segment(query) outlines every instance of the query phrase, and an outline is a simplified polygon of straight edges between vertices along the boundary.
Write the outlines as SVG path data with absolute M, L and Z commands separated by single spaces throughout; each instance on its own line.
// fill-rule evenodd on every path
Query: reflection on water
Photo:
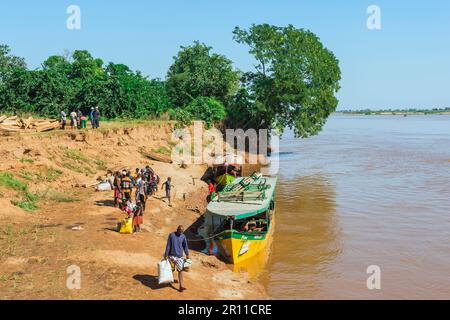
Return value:
M 271 251 L 272 241 L 267 245 L 266 249 L 250 259 L 244 261 L 238 264 L 229 264 L 228 266 L 233 272 L 240 273 L 247 273 L 250 278 L 255 279 L 265 270 Z
M 327 267 L 339 254 L 342 249 L 342 245 L 339 238 L 339 225 L 336 216 L 335 190 L 329 181 L 319 174 L 311 176 L 297 176 L 286 178 L 277 187 L 277 205 L 275 217 L 275 231 L 268 248 L 257 256 L 240 264 L 228 266 L 234 271 L 248 273 L 251 278 L 256 278 L 269 288 L 269 295 L 282 299 L 298 298 L 298 288 L 302 287 L 312 296 L 319 291 L 321 280 L 327 272 L 332 277 L 332 272 Z
M 277 195 L 277 210 L 275 232 L 272 246 L 272 250 L 267 267 L 261 274 L 259 278 L 268 288 L 270 295 L 278 298 L 285 299 L 299 298 L 297 289 L 302 286 L 308 294 L 312 296 L 320 290 L 321 280 L 326 274 L 331 275 L 332 271 L 328 267 L 339 255 L 342 249 L 340 238 L 339 223 L 336 216 L 336 204 L 335 200 L 336 194 L 333 186 L 325 177 L 318 175 L 302 176 L 285 177 L 278 186 Z

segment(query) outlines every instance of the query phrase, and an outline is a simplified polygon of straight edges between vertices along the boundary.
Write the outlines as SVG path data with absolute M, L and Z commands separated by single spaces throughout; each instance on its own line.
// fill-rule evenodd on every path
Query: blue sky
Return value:
M 268 23 L 283 26 L 291 23 L 297 27 L 309 29 L 318 35 L 327 48 L 333 51 L 340 61 L 342 72 L 341 90 L 338 95 L 341 109 L 414 107 L 425 108 L 450 106 L 450 1 L 444 0 L 419 1 L 393 0 L 349 0 L 345 1 L 265 0 L 183 0 L 154 1 L 148 0 L 109 1 L 101 0 L 53 0 L 27 1 L 23 0 L 7 1 L 0 2 L 0 42 L 11 46 L 14 54 L 25 57 L 30 68 L 36 68 L 51 54 L 61 54 L 66 50 L 87 49 L 96 57 L 101 57 L 107 62 L 124 63 L 152 77 L 164 78 L 167 70 L 180 46 L 199 40 L 213 47 L 215 52 L 224 54 L 232 60 L 237 68 L 246 71 L 252 68 L 253 61 L 245 46 L 235 43 L 232 38 L 232 31 L 235 26 L 247 27 L 254 23 Z M 67 30 L 66 25 L 66 9 L 73 3 L 81 8 L 82 30 Z M 367 15 L 366 10 L 371 3 L 381 7 L 382 30 L 368 30 L 366 26 Z

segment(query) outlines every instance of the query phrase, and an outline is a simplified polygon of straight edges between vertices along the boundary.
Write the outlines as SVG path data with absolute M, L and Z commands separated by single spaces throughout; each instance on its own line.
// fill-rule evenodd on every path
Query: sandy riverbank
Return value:
M 155 150 L 162 147 L 170 148 L 169 140 L 173 125 L 160 123 L 115 127 L 100 131 L 72 132 L 59 132 L 0 138 L 0 173 L 10 172 L 19 181 L 28 186 L 26 191 L 40 196 L 36 202 L 38 209 L 28 212 L 12 204 L 11 200 L 22 201 L 24 190 L 0 184 L 0 299 L 263 299 L 268 298 L 263 287 L 242 275 L 234 274 L 217 258 L 193 251 L 191 255 L 195 265 L 185 277 L 187 291 L 180 293 L 172 286 L 157 286 L 157 263 L 161 258 L 168 233 L 181 223 L 188 228 L 198 220 L 206 205 L 207 185 L 199 180 L 207 167 L 200 165 L 182 169 L 178 165 L 156 162 L 144 158 L 138 150 L 142 147 Z M 138 235 L 121 235 L 113 230 L 124 215 L 117 209 L 112 207 L 112 192 L 98 193 L 92 188 L 74 188 L 78 184 L 91 184 L 109 168 L 127 167 L 132 169 L 150 164 L 163 180 L 170 175 L 173 179 L 175 200 L 173 209 L 161 198 L 162 192 L 148 201 L 145 219 L 144 232 Z M 71 264 L 81 267 L 81 290 L 68 290 L 66 286 L 67 275 L 66 270 Z M 74 231 L 72 226 L 81 226 L 82 230 Z

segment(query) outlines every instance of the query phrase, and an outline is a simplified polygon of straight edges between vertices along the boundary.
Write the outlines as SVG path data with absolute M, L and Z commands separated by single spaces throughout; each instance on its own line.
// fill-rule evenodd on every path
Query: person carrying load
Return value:
M 121 206 L 121 210 L 125 212 L 126 213 L 126 217 L 120 224 L 119 229 L 119 233 L 124 234 L 132 234 L 134 230 L 133 225 L 133 219 L 135 206 L 130 200 L 126 202 Z
M 177 231 L 170 234 L 168 238 L 163 260 L 169 260 L 172 266 L 173 271 L 178 270 L 179 288 L 180 293 L 181 292 L 187 289 L 183 285 L 183 271 L 185 271 L 187 266 L 192 264 L 192 262 L 189 258 L 189 252 L 187 240 L 184 234 L 184 227 L 180 225 L 177 229 Z M 186 259 L 183 258 L 183 250 L 186 255 Z

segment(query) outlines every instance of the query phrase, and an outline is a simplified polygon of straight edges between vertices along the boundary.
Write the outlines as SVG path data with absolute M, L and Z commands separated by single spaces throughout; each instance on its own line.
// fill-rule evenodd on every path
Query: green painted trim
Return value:
M 263 208 L 262 209 L 251 212 L 247 212 L 247 213 L 235 216 L 235 219 L 238 220 L 239 220 L 254 216 L 264 212 L 268 210 L 269 206 Z
M 260 209 L 252 212 L 248 212 L 240 215 L 236 215 L 235 218 L 235 220 L 239 220 L 254 216 L 270 210 L 271 202 L 274 201 L 274 195 L 272 195 L 272 199 L 269 202 L 267 206 Z
M 231 239 L 229 238 L 237 239 L 255 241 L 260 241 L 265 239 L 267 235 L 268 232 L 261 233 L 257 234 L 253 233 L 240 233 L 233 231 L 225 231 L 222 235 L 218 236 L 218 240 L 222 240 Z

